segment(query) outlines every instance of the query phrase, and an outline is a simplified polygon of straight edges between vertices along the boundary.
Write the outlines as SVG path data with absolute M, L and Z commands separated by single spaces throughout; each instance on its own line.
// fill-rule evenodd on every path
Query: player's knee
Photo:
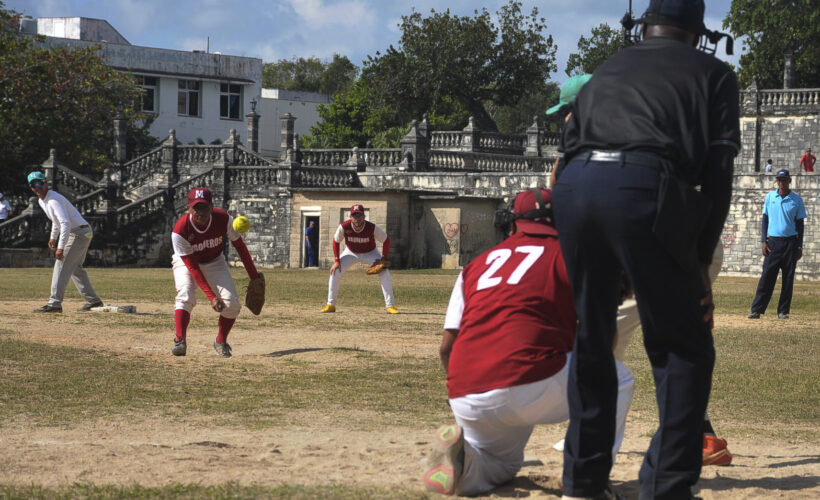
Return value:
M 223 300 L 225 307 L 220 314 L 225 317 L 231 319 L 236 318 L 239 314 L 241 307 L 238 298 L 233 298 L 231 299 Z
M 190 313 L 196 305 L 196 297 L 186 298 L 182 298 L 178 297 L 175 301 L 175 309 L 182 309 Z

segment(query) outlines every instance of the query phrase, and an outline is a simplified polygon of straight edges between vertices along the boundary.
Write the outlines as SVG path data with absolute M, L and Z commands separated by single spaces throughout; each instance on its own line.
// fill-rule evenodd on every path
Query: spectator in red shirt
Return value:
M 804 171 L 807 173 L 814 173 L 814 166 L 816 161 L 816 157 L 811 153 L 811 149 L 807 147 L 805 154 L 801 157 L 798 172 Z

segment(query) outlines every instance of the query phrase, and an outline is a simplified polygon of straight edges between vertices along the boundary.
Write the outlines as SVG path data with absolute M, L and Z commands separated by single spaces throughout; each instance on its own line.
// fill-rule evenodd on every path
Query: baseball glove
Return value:
M 245 306 L 255 315 L 259 315 L 265 302 L 265 288 L 266 288 L 264 275 L 260 272 L 258 276 L 250 281 L 246 291 Z
M 372 265 L 366 270 L 366 275 L 372 275 L 379 274 L 392 265 L 388 259 L 382 258 L 383 259 L 378 259 L 374 261 Z

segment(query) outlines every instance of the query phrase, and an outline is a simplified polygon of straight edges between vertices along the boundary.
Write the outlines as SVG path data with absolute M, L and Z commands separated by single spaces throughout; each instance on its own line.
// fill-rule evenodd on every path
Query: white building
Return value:
M 175 129 L 178 141 L 185 143 L 224 141 L 232 128 L 237 130 L 242 141 L 246 142 L 247 127 L 244 116 L 251 111 L 251 100 L 261 101 L 262 59 L 199 51 L 192 52 L 137 46 L 132 45 L 105 20 L 76 17 L 64 18 L 40 18 L 36 20 L 36 33 L 46 36 L 46 45 L 79 47 L 100 45 L 100 56 L 111 67 L 134 75 L 139 85 L 146 91 L 141 104 L 144 111 L 156 117 L 150 128 L 151 134 L 159 138 L 166 138 L 170 129 Z M 33 20 L 25 18 L 21 23 L 21 31 L 35 33 Z M 260 138 L 269 135 L 268 131 L 260 130 Z
M 260 153 L 265 156 L 278 158 L 281 151 L 281 117 L 289 112 L 295 119 L 293 131 L 301 137 L 309 133 L 311 127 L 319 121 L 318 105 L 323 104 L 330 104 L 331 96 L 326 94 L 278 89 L 270 89 L 262 88 L 262 96 L 261 109 L 257 106 L 257 111 L 260 115 Z

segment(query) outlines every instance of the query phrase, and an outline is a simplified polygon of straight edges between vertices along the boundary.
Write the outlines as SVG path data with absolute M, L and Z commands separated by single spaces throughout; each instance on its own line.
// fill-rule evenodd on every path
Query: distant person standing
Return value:
M 779 271 L 782 271 L 782 285 L 778 308 L 778 319 L 788 319 L 789 316 L 796 263 L 802 256 L 802 249 L 806 211 L 802 198 L 796 193 L 790 190 L 791 175 L 787 169 L 780 169 L 776 175 L 778 189 L 768 193 L 765 198 L 761 226 L 762 253 L 765 256 L 762 273 L 748 319 L 759 319 L 765 312 L 772 295 Z
M 811 148 L 807 148 L 804 155 L 803 155 L 800 160 L 798 173 L 803 170 L 807 173 L 814 173 L 814 166 L 816 162 L 816 158 L 811 152 Z
M 772 159 L 768 159 L 766 164 L 764 168 L 765 173 L 770 174 L 773 172 L 773 163 Z
M 29 174 L 27 180 L 31 189 L 39 198 L 38 203 L 52 223 L 52 229 L 48 247 L 56 252 L 56 259 L 53 272 L 50 299 L 46 305 L 33 310 L 37 313 L 62 313 L 62 304 L 66 287 L 70 277 L 86 302 L 78 311 L 84 312 L 103 305 L 102 301 L 94 290 L 87 273 L 82 266 L 93 235 L 88 223 L 74 206 L 62 195 L 50 189 L 43 173 L 37 171 Z
M 11 211 L 10 203 L 4 197 L 3 193 L 0 193 L 0 222 L 2 222 L 9 218 Z
M 305 247 L 308 258 L 308 267 L 313 267 L 317 266 L 317 253 L 316 249 L 317 231 L 315 227 L 315 222 L 311 221 L 305 231 Z

